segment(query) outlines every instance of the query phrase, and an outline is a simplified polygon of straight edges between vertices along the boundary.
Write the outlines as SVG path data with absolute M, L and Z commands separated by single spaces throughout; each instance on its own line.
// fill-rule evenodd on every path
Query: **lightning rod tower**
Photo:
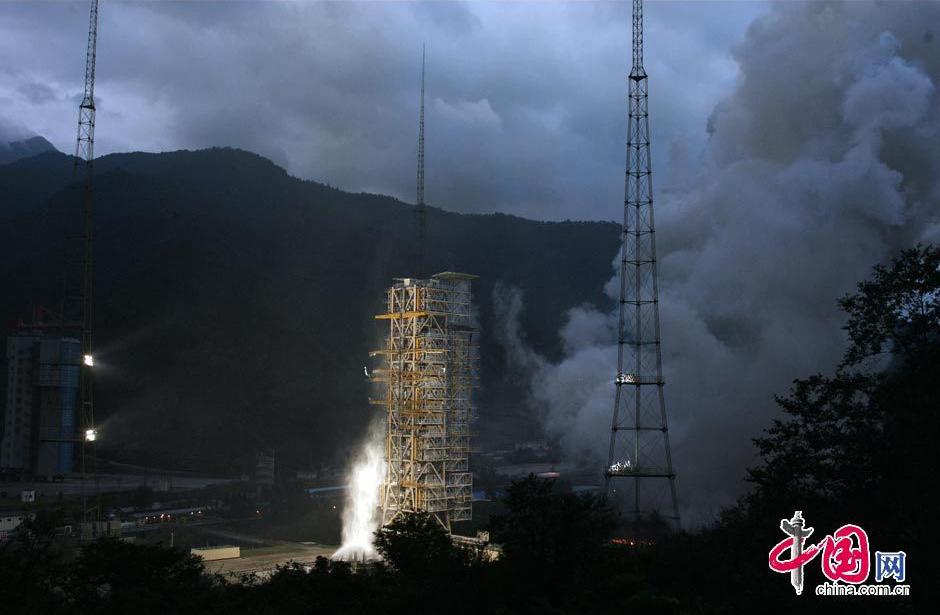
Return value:
M 417 234 L 415 274 L 419 279 L 425 275 L 426 210 L 424 199 L 425 152 L 424 148 L 425 132 L 425 47 L 423 44 L 422 51 L 421 92 L 419 121 L 418 144 L 418 158 L 416 204 L 414 211 L 415 222 Z
M 63 298 L 62 318 L 69 328 L 80 333 L 81 353 L 78 399 L 80 429 L 76 436 L 81 448 L 82 497 L 83 503 L 83 539 L 89 530 L 92 536 L 97 535 L 100 512 L 97 502 L 89 504 L 84 485 L 91 474 L 95 474 L 95 445 L 96 431 L 94 418 L 93 385 L 94 342 L 93 335 L 93 191 L 95 110 L 94 91 L 99 0 L 91 0 L 85 68 L 84 93 L 79 109 L 78 131 L 72 178 L 78 194 L 78 233 L 67 236 L 66 247 L 65 290 Z
M 632 514 L 637 539 L 641 538 L 642 523 L 654 512 L 670 519 L 678 526 L 679 519 L 674 470 L 672 464 L 664 399 L 659 315 L 648 109 L 648 78 L 643 65 L 643 1 L 634 0 L 632 11 L 632 67 L 629 77 L 629 106 L 623 230 L 622 235 L 618 337 L 618 352 L 614 408 L 607 465 L 605 469 L 605 493 L 610 501 Z

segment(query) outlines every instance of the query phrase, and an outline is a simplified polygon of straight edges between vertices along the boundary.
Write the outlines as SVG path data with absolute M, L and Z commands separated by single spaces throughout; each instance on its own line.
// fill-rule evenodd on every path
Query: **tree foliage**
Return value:
M 851 342 L 843 361 L 843 366 L 858 365 L 867 359 L 889 353 L 898 360 L 913 360 L 926 351 L 935 353 L 940 340 L 940 251 L 940 246 L 919 246 L 905 251 L 888 266 L 876 265 L 871 277 L 858 285 L 858 292 L 840 299 L 839 306 L 849 316 L 846 328 Z
M 554 482 L 538 478 L 531 474 L 526 478 L 513 482 L 508 489 L 504 501 L 508 512 L 493 519 L 491 525 L 494 539 L 501 544 L 506 560 L 521 569 L 544 571 L 561 564 L 573 567 L 589 562 L 610 536 L 614 521 L 613 514 L 600 499 L 590 494 L 554 493 Z
M 940 351 L 940 248 L 919 246 L 903 252 L 889 267 L 875 266 L 871 277 L 858 285 L 858 292 L 838 301 L 846 313 L 849 344 L 842 363 L 831 378 L 820 375 L 796 381 L 789 395 L 777 399 L 786 415 L 756 440 L 762 463 L 750 471 L 750 479 L 758 486 L 754 497 L 782 501 L 799 497 L 802 501 L 830 508 L 837 503 L 843 508 L 872 511 L 878 502 L 870 496 L 878 490 L 893 490 L 900 484 L 913 490 L 925 467 L 936 467 L 936 449 L 924 435 L 935 436 L 938 425 L 936 409 L 940 403 Z
M 396 571 L 405 577 L 417 579 L 449 574 L 456 570 L 468 566 L 472 558 L 469 551 L 455 545 L 442 525 L 429 513 L 411 513 L 398 516 L 389 524 L 377 531 L 375 537 L 375 546 L 389 565 Z

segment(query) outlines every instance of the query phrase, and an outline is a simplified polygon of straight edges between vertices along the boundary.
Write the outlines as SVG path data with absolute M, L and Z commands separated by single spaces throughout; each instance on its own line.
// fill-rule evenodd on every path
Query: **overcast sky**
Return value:
M 427 202 L 447 209 L 477 212 L 501 211 L 539 219 L 617 219 L 621 217 L 626 113 L 626 80 L 630 59 L 630 2 L 201 2 L 138 2 L 102 0 L 98 48 L 96 153 L 235 146 L 265 155 L 295 175 L 356 191 L 379 192 L 414 201 L 421 44 L 427 43 Z M 737 69 L 729 51 L 766 4 L 748 2 L 649 2 L 646 11 L 647 70 L 650 74 L 651 111 L 657 184 L 667 185 L 685 176 L 705 145 L 707 116 L 733 85 Z M 82 94 L 88 0 L 0 2 L 0 138 L 41 133 L 62 151 L 74 151 L 78 101 Z
M 793 379 L 835 369 L 846 343 L 836 300 L 901 250 L 923 242 L 940 243 L 940 2 L 647 2 L 646 59 L 650 88 L 666 398 L 684 518 L 701 520 L 741 495 L 745 465 L 754 463 L 752 440 L 780 414 L 772 396 L 785 394 Z M 501 3 L 125 2 L 102 3 L 98 72 L 98 152 L 236 146 L 270 157 L 294 174 L 355 191 L 368 189 L 413 201 L 421 42 L 428 44 L 428 203 L 457 211 L 513 213 L 539 219 L 619 219 L 622 215 L 630 3 Z M 47 3 L 0 2 L 0 136 L 11 138 L 37 133 L 72 152 L 84 65 L 87 1 Z M 556 362 L 533 352 L 510 326 L 532 308 L 518 289 L 504 288 L 504 343 L 509 359 L 528 369 L 530 401 L 569 453 L 598 457 L 606 451 L 612 405 L 617 314 L 579 306 L 560 333 L 566 354 Z M 608 292 L 619 289 L 613 267 Z

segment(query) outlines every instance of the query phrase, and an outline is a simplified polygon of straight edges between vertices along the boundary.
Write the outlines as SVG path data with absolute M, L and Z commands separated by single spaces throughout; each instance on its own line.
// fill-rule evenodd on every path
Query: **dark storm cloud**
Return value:
M 925 32 L 940 21 L 940 5 L 932 3 L 851 3 L 783 3 L 755 23 L 734 53 L 741 70 L 736 89 L 715 108 L 710 119 L 711 138 L 699 169 L 686 186 L 662 191 L 657 206 L 663 348 L 667 403 L 684 518 L 697 523 L 742 493 L 743 466 L 753 461 L 751 441 L 779 413 L 771 396 L 786 393 L 791 379 L 833 370 L 846 344 L 836 300 L 869 274 L 870 267 L 919 242 L 940 242 L 940 94 L 940 55 Z M 513 329 L 514 319 L 525 315 L 524 297 L 506 288 L 498 305 L 507 317 L 508 358 L 533 370 L 532 401 L 545 411 L 546 424 L 570 452 L 596 456 L 604 453 L 612 413 L 616 316 L 587 308 L 575 310 L 561 335 L 568 353 L 556 364 L 530 351 Z M 614 278 L 607 291 L 618 292 Z
M 56 92 L 49 86 L 43 83 L 33 82 L 20 84 L 17 89 L 32 105 L 41 105 L 48 102 L 54 101 L 57 97 Z
M 501 211 L 539 218 L 616 218 L 621 194 L 626 82 L 629 60 L 629 3 L 534 3 L 104 2 L 101 6 L 97 92 L 99 100 L 96 152 L 236 146 L 266 155 L 296 175 L 354 190 L 369 190 L 413 200 L 421 43 L 428 45 L 427 198 L 434 205 L 462 211 Z M 704 144 L 707 113 L 731 84 L 736 70 L 727 50 L 762 5 L 748 3 L 653 3 L 647 8 L 648 65 L 652 78 L 655 150 L 664 186 L 675 179 L 666 164 L 671 154 L 694 161 Z M 76 113 L 71 101 L 81 96 L 87 2 L 0 2 L 0 70 L 13 72 L 0 86 L 0 99 L 8 100 L 0 114 L 70 151 Z M 44 85 L 42 103 L 28 84 Z

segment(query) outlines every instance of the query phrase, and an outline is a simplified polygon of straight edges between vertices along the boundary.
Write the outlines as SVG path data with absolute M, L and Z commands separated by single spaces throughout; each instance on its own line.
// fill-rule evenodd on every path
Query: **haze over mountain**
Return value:
M 23 158 L 30 157 L 43 152 L 50 151 L 57 151 L 55 147 L 47 140 L 39 135 L 18 140 L 4 142 L 0 142 L 0 164 L 6 164 Z
M 249 466 L 257 450 L 274 448 L 283 468 L 309 468 L 344 457 L 345 447 L 358 442 L 373 411 L 363 370 L 383 331 L 372 316 L 382 310 L 383 290 L 396 276 L 412 276 L 413 206 L 381 195 L 344 193 L 327 185 L 296 179 L 265 158 L 237 149 L 212 149 L 154 154 L 114 154 L 95 160 L 95 267 L 97 351 L 96 409 L 104 455 L 135 462 L 216 471 Z M 477 428 L 485 438 L 508 434 L 531 435 L 525 408 L 528 387 L 505 364 L 505 353 L 495 337 L 493 290 L 500 283 L 521 289 L 529 305 L 520 334 L 546 356 L 561 357 L 560 330 L 570 309 L 588 302 L 609 309 L 611 301 L 602 291 L 619 244 L 619 226 L 604 222 L 538 222 L 505 215 L 461 215 L 430 207 L 428 215 L 428 262 L 433 270 L 456 270 L 481 276 L 473 285 L 481 330 L 481 384 Z M 28 317 L 34 300 L 54 307 L 61 285 L 67 205 L 77 196 L 69 186 L 73 159 L 55 151 L 0 166 L 0 191 L 8 196 L 0 207 L 0 274 L 5 281 L 3 321 Z

